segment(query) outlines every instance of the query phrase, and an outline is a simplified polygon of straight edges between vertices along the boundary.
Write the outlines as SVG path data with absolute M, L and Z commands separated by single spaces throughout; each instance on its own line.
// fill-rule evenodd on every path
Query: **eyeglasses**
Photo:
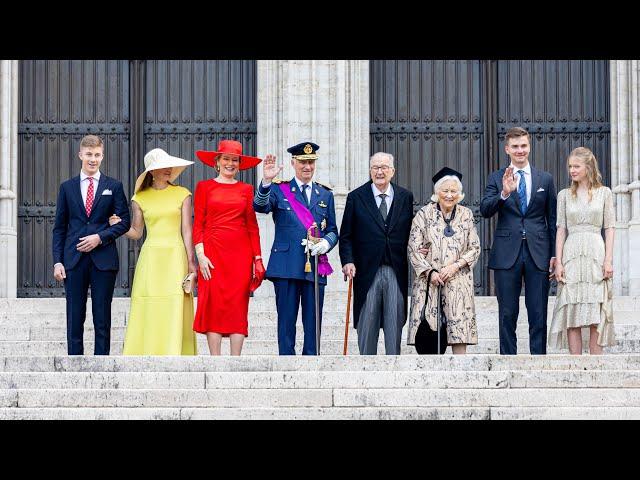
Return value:
M 372 166 L 371 165 L 370 170 L 375 172 L 376 171 L 380 170 L 384 172 L 388 172 L 391 168 L 394 168 L 387 165 L 381 165 L 377 166 Z

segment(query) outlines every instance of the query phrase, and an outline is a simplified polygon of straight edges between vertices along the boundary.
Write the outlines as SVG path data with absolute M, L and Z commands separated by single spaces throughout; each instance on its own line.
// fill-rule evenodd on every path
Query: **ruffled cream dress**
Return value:
M 611 190 L 605 186 L 592 191 L 592 201 L 583 200 L 572 196 L 570 189 L 564 189 L 558 194 L 557 211 L 557 226 L 567 228 L 567 237 L 564 245 L 562 258 L 565 271 L 566 283 L 559 283 L 552 321 L 548 337 L 549 347 L 557 349 L 568 348 L 567 328 L 598 325 L 598 345 L 603 346 L 615 345 L 612 304 L 612 288 L 611 279 L 604 281 L 602 269 L 605 255 L 605 244 L 600 230 L 614 227 L 615 215 Z

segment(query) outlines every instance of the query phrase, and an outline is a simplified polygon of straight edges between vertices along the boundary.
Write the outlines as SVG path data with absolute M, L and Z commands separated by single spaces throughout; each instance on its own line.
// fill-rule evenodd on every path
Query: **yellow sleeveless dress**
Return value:
M 171 185 L 162 190 L 148 188 L 135 194 L 132 198 L 142 209 L 147 234 L 136 265 L 131 295 L 131 307 L 126 330 L 123 355 L 197 355 L 196 337 L 193 330 L 194 310 L 193 295 L 183 293 L 182 281 L 188 272 L 188 262 L 181 231 L 181 206 L 185 198 L 191 194 L 186 188 Z

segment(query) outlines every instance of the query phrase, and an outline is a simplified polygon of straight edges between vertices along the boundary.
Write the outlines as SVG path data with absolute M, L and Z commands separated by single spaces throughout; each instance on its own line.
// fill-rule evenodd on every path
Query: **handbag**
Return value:
M 183 290 L 186 294 L 189 294 L 193 292 L 195 286 L 197 275 L 193 272 L 191 272 L 186 275 L 182 282 L 182 286 Z
M 261 258 L 254 260 L 254 274 L 250 282 L 250 286 L 249 290 L 250 292 L 250 296 L 252 296 L 253 292 L 260 286 L 265 276 L 265 270 Z

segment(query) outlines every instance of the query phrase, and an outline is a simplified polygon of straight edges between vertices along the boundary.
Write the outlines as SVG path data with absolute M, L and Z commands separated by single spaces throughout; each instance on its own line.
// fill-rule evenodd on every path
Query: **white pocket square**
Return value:
M 109 189 L 105 189 L 104 191 L 103 189 L 102 195 L 112 195 L 112 191 Z
M 542 187 L 538 189 L 537 192 L 543 192 L 544 191 L 544 187 L 543 189 Z

